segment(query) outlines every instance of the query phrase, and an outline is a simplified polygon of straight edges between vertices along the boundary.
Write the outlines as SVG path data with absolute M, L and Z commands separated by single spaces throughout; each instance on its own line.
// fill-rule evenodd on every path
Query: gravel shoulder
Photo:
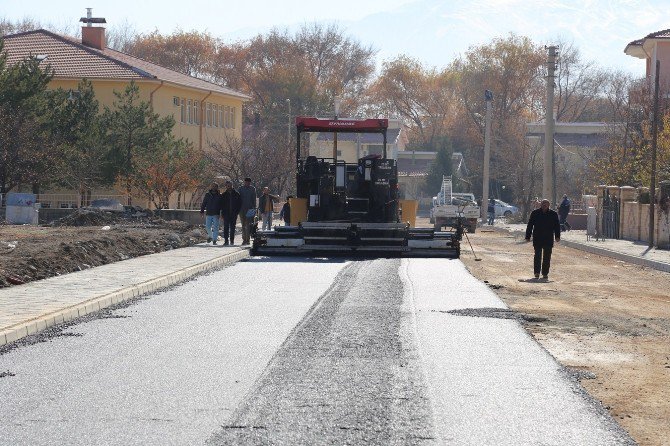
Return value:
M 544 283 L 531 280 L 533 251 L 531 245 L 505 232 L 483 229 L 469 236 L 479 261 L 474 256 L 465 239 L 461 259 L 472 274 L 489 285 L 512 309 L 524 315 L 526 329 L 563 365 L 574 371 L 587 391 L 602 403 L 640 445 L 670 445 L 670 439 L 670 331 L 670 274 L 558 245 L 554 250 L 549 282 Z

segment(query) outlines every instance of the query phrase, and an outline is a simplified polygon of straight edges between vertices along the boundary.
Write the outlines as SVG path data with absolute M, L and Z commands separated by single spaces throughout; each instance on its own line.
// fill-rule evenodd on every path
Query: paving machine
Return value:
M 298 254 L 307 255 L 358 254 L 368 256 L 416 256 L 459 257 L 462 228 L 459 224 L 449 232 L 433 228 L 415 228 L 407 221 L 415 219 L 416 208 L 399 199 L 397 161 L 387 157 L 387 119 L 324 119 L 309 117 L 297 117 L 296 178 L 296 197 L 289 200 L 291 211 L 291 226 L 276 226 L 271 230 L 263 231 L 253 227 L 252 255 Z M 383 154 L 363 156 L 354 164 L 337 159 L 336 140 L 338 133 L 377 133 L 383 136 Z M 303 157 L 301 153 L 302 135 L 307 132 L 334 132 L 333 158 L 321 158 L 309 155 Z

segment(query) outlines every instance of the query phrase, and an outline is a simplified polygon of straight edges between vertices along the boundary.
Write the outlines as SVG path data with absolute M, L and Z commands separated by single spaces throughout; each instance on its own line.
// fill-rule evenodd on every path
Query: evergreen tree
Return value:
M 437 150 L 435 162 L 431 165 L 425 181 L 425 192 L 430 195 L 430 194 L 435 195 L 440 189 L 442 184 L 443 176 L 452 176 L 452 158 L 453 150 L 451 144 L 446 139 L 438 150 Z
M 53 169 L 53 153 L 48 150 L 49 135 L 46 129 L 48 110 L 44 102 L 44 93 L 49 82 L 53 76 L 53 72 L 49 66 L 41 68 L 41 61 L 32 56 L 8 67 L 6 55 L 3 51 L 3 42 L 0 38 L 0 193 L 4 194 L 21 184 L 32 184 L 35 190 L 38 183 L 48 178 Z

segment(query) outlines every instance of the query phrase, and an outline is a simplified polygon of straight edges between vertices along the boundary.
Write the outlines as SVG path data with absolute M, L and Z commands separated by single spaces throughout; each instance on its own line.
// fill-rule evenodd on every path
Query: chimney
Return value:
M 101 50 L 104 50 L 106 46 L 105 35 L 105 28 L 100 26 L 92 26 L 93 23 L 97 24 L 106 23 L 106 19 L 92 17 L 92 8 L 87 8 L 87 17 L 82 17 L 79 21 L 87 25 L 82 27 L 82 44 L 94 48 Z

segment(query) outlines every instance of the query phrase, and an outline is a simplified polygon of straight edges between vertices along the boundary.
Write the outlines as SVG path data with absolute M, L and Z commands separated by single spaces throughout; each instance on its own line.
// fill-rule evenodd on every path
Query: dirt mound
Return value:
M 121 224 L 112 224 L 115 215 L 107 216 L 105 212 L 77 212 L 75 216 L 67 220 L 68 225 L 60 225 L 55 227 L 13 226 L 0 226 L 0 287 L 15 285 L 81 270 L 134 257 L 190 246 L 205 241 L 207 236 L 204 230 L 179 221 L 165 221 L 153 218 L 140 223 L 116 218 Z
M 118 221 L 120 216 L 119 214 L 95 209 L 78 209 L 66 216 L 52 222 L 52 226 L 102 226 L 112 224 Z

